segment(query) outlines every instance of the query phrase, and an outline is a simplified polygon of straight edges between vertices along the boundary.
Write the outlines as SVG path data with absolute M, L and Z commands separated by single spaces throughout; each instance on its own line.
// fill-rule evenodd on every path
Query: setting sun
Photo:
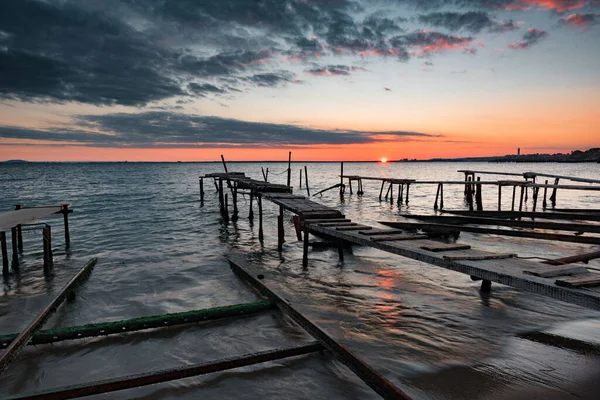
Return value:
M 382 162 L 380 163 L 386 163 L 387 162 L 387 158 L 383 157 L 382 157 L 380 161 Z

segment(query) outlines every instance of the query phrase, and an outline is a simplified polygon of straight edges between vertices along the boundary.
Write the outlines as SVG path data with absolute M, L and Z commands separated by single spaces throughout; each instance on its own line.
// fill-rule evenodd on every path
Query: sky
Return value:
M 67 161 L 217 161 L 222 153 L 229 160 L 286 160 L 290 150 L 295 160 L 366 160 L 485 156 L 521 153 L 553 153 L 600 147 L 600 0 L 97 0 L 0 0 L 0 160 Z

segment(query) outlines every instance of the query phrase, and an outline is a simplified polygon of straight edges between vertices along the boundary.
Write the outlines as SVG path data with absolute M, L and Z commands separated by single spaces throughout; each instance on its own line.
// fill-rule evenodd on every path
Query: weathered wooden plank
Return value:
M 426 239 L 429 237 L 426 235 L 419 235 L 417 234 L 413 235 L 409 235 L 406 234 L 402 235 L 392 235 L 372 236 L 371 235 L 370 240 L 374 242 L 389 241 L 396 241 L 413 240 Z
M 385 235 L 396 234 L 400 234 L 404 231 L 401 230 L 393 229 L 372 229 L 374 230 L 364 231 L 360 231 L 357 233 L 368 236 Z
M 333 222 L 331 223 L 319 223 L 318 225 L 322 227 L 329 227 L 348 226 L 356 226 L 359 224 L 352 222 Z
M 476 250 L 470 250 L 468 251 L 461 251 L 453 252 L 453 254 L 443 255 L 444 259 L 452 261 L 461 260 L 466 260 L 477 261 L 484 260 L 503 259 L 512 258 L 516 256 L 516 254 L 508 253 L 493 253 L 484 251 Z
M 446 209 L 441 212 L 450 214 L 499 218 L 534 218 L 562 220 L 577 220 L 596 221 L 600 221 L 600 215 L 596 214 L 575 213 L 557 212 L 542 212 L 510 211 L 477 211 L 455 210 L 446 210 Z
M 551 278 L 561 276 L 569 276 L 583 274 L 589 272 L 588 269 L 582 266 L 577 266 L 567 265 L 565 266 L 560 266 L 553 268 L 544 268 L 542 267 L 538 269 L 525 270 L 524 273 L 545 278 Z
M 255 288 L 263 295 L 270 299 L 280 310 L 291 318 L 303 328 L 322 345 L 331 352 L 334 357 L 349 368 L 361 379 L 383 398 L 388 399 L 410 399 L 410 397 L 377 372 L 369 365 L 350 351 L 347 347 L 339 343 L 330 336 L 321 328 L 308 319 L 293 306 L 289 301 L 284 299 L 279 295 L 265 285 L 262 280 L 257 279 L 250 271 L 249 266 L 242 256 L 238 254 L 232 254 L 227 257 L 234 272 Z
M 336 231 L 343 231 L 362 230 L 368 230 L 373 228 L 365 225 L 357 225 L 355 226 L 339 226 L 335 227 Z
M 319 219 L 312 219 L 308 218 L 310 219 L 305 219 L 304 218 L 303 223 L 308 224 L 318 224 L 324 222 L 351 222 L 351 220 L 349 219 L 343 218 L 339 218 Z
M 455 243 L 451 244 L 439 242 L 440 243 L 436 243 L 430 244 L 424 246 L 420 246 L 420 248 L 429 251 L 436 252 L 453 251 L 462 250 L 466 250 L 471 249 L 471 245 Z
M 588 273 L 586 274 L 576 275 L 572 277 L 557 279 L 555 283 L 559 286 L 563 286 L 571 288 L 589 287 L 598 286 L 600 285 L 600 274 L 594 273 Z

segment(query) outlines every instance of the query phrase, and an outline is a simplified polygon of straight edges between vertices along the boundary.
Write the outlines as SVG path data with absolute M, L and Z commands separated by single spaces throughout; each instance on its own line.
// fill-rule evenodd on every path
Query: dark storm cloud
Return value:
M 392 140 L 441 137 L 440 136 L 414 132 L 395 131 L 369 132 L 346 130 L 326 130 L 283 124 L 251 122 L 215 117 L 190 115 L 158 111 L 134 114 L 118 113 L 102 115 L 83 115 L 77 116 L 74 129 L 59 128 L 44 130 L 39 130 L 6 126 L 0 126 L 0 138 L 9 139 L 22 139 L 52 141 L 67 145 L 80 143 L 87 146 L 110 147 L 186 147 L 231 146 L 240 145 L 250 147 L 326 144 L 340 144 L 369 143 L 383 140 L 372 137 L 376 135 L 386 135 Z
M 353 71 L 360 70 L 365 71 L 365 68 L 359 67 L 350 66 L 342 65 L 328 65 L 328 66 L 306 70 L 305 72 L 311 75 L 320 76 L 344 76 L 349 75 Z
M 222 94 L 227 92 L 227 90 L 208 83 L 204 83 L 202 84 L 193 82 L 187 85 L 189 91 L 195 95 L 204 96 L 208 94 Z
M 295 74 L 287 71 L 279 71 L 277 72 L 257 74 L 243 78 L 245 80 L 254 84 L 258 86 L 265 87 L 276 87 L 295 81 Z
M 478 33 L 485 29 L 491 32 L 503 32 L 515 30 L 517 26 L 512 20 L 506 21 L 497 21 L 491 17 L 488 13 L 480 11 L 471 11 L 466 13 L 454 12 L 435 12 L 418 16 L 418 21 L 428 25 L 447 29 L 451 31 L 457 31 L 464 30 L 474 33 Z
M 508 47 L 514 49 L 527 49 L 536 44 L 540 42 L 540 41 L 548 36 L 547 32 L 533 28 L 529 28 L 523 36 L 522 40 L 517 42 L 508 44 Z

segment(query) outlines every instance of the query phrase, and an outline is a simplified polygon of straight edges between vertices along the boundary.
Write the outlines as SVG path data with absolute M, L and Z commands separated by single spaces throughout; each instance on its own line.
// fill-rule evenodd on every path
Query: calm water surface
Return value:
M 78 291 L 77 299 L 60 307 L 46 327 L 75 325 L 254 301 L 259 298 L 232 273 L 223 255 L 235 251 L 247 252 L 257 267 L 268 271 L 266 281 L 303 309 L 312 319 L 416 398 L 484 398 L 534 386 L 562 388 L 598 367 L 598 359 L 515 339 L 516 334 L 522 331 L 560 327 L 562 322 L 578 320 L 578 327 L 562 328 L 565 334 L 599 330 L 598 313 L 494 284 L 492 295 L 481 295 L 478 284 L 464 275 L 367 248 L 355 247 L 340 266 L 336 250 L 311 251 L 308 269 L 301 268 L 302 246 L 294 237 L 290 214 L 286 218 L 286 241 L 283 253 L 276 252 L 276 207 L 265 201 L 265 247 L 258 242 L 258 226 L 247 221 L 248 199 L 241 198 L 239 222 L 226 224 L 220 220 L 215 190 L 205 181 L 206 200 L 203 206 L 199 202 L 198 175 L 223 171 L 220 163 L 153 163 L 58 163 L 54 164 L 0 165 L 0 207 L 8 211 L 13 204 L 40 205 L 70 202 L 75 212 L 70 217 L 72 243 L 68 250 L 63 246 L 61 218 L 52 217 L 55 267 L 49 280 L 43 276 L 40 232 L 25 232 L 21 269 L 0 287 L 0 333 L 19 332 L 42 309 L 52 295 L 92 256 L 100 260 L 89 280 Z M 28 348 L 0 379 L 0 396 L 195 363 L 307 341 L 309 336 L 275 311 L 250 317 L 175 328 Z M 287 398 L 358 399 L 378 397 L 348 370 L 325 353 L 105 395 L 97 398 Z M 345 174 L 421 179 L 463 179 L 456 169 L 491 170 L 517 172 L 531 171 L 598 178 L 599 164 L 375 163 L 345 163 Z M 378 201 L 379 183 L 364 182 L 365 196 L 347 195 L 342 201 L 335 190 L 314 199 L 339 209 L 349 217 L 364 222 L 398 219 L 400 213 L 432 213 L 436 186 L 411 186 L 409 207 Z M 460 241 L 496 251 L 511 251 L 523 256 L 559 257 L 589 251 L 593 246 L 462 233 Z M 312 193 L 339 182 L 339 163 L 293 163 L 292 184 L 298 184 L 300 168 L 307 164 Z M 600 207 L 599 193 L 558 191 L 558 207 Z M 445 209 L 464 208 L 461 186 L 445 187 Z M 243 171 L 253 178 L 261 178 L 260 163 L 230 163 L 229 171 Z M 285 183 L 285 163 L 269 163 L 270 182 Z M 496 189 L 484 188 L 484 208 L 496 209 Z M 503 197 L 507 209 L 511 198 L 508 188 Z

